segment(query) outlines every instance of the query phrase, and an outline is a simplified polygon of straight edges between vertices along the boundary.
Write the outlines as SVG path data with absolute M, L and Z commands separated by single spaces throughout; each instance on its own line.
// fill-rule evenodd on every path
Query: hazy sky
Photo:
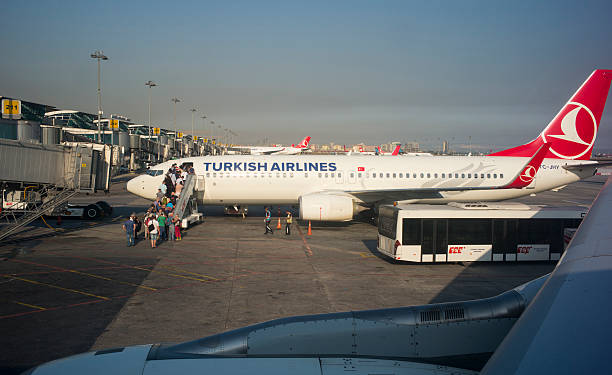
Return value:
M 240 135 L 237 141 L 254 143 L 267 137 L 271 143 L 296 143 L 309 134 L 315 143 L 379 143 L 394 140 L 438 144 L 441 138 L 458 145 L 469 142 L 489 148 L 512 146 L 533 139 L 595 68 L 612 68 L 612 1 L 264 1 L 14 1 L 0 10 L 0 40 L 4 49 L 0 57 L 0 95 L 93 113 L 97 112 L 96 62 L 88 56 L 99 48 L 111 59 L 102 63 L 103 108 L 106 114 L 120 113 L 141 124 L 148 121 L 148 79 L 160 84 L 152 90 L 152 123 L 172 129 L 172 96 L 183 99 L 177 106 L 177 121 L 180 129 L 191 130 L 191 108 L 197 108 L 196 134 L 210 135 L 210 125 L 203 129 L 202 114 Z M 605 109 L 595 148 L 612 149 L 612 110 Z

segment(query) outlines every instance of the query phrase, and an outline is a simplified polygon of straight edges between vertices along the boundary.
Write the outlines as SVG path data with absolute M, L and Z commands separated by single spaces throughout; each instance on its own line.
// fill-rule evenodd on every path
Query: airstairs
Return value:
M 177 200 L 176 207 L 173 214 L 181 220 L 181 228 L 187 228 L 192 223 L 198 222 L 202 220 L 202 214 L 198 212 L 197 200 L 195 196 L 195 189 L 197 180 L 197 176 L 193 174 L 188 174 L 185 180 L 184 186 L 181 192 L 180 198 Z

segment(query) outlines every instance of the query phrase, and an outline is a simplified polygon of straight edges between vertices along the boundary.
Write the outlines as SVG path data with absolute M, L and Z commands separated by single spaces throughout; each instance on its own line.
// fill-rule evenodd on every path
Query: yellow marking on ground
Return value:
M 212 280 L 204 280 L 200 278 L 191 277 L 187 276 L 170 273 L 151 269 L 149 269 L 142 267 L 133 266 L 132 268 L 150 272 L 154 272 L 163 274 L 175 277 L 177 277 L 204 282 L 209 282 Z
M 116 282 L 121 284 L 133 286 L 151 290 L 157 290 L 157 289 L 127 282 L 121 281 L 98 275 L 92 274 L 87 273 L 69 269 L 67 269 L 68 272 L 75 273 L 81 275 L 87 276 L 104 280 L 109 281 Z
M 359 255 L 363 258 L 375 258 L 376 256 L 372 254 L 369 254 L 364 252 L 360 252 Z
M 219 279 L 209 276 L 197 273 L 192 272 L 177 268 L 166 266 L 158 266 L 164 268 L 180 272 L 198 276 L 211 279 L 212 280 L 218 281 Z
M 121 216 L 118 216 L 112 219 L 113 222 L 117 221 L 123 217 L 123 215 L 119 215 Z
M 29 304 L 17 301 L 13 301 L 16 303 L 20 305 L 36 309 L 41 310 L 45 310 L 47 309 L 36 305 Z
M 91 226 L 97 225 L 99 223 L 95 223 L 91 222 L 88 224 Z
M 100 296 L 93 294 L 72 289 L 68 288 L 65 288 L 50 284 L 40 282 L 23 278 L 15 276 L 10 276 L 11 278 L 22 281 L 38 285 L 48 286 L 49 287 L 61 290 L 75 293 L 93 297 L 105 300 L 111 300 L 111 298 Z

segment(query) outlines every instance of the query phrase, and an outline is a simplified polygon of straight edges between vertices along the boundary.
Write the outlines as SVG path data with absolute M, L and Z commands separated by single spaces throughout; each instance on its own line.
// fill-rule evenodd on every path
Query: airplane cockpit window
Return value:
M 154 176 L 158 176 L 163 174 L 164 173 L 163 170 L 148 170 L 145 172 L 147 175 Z

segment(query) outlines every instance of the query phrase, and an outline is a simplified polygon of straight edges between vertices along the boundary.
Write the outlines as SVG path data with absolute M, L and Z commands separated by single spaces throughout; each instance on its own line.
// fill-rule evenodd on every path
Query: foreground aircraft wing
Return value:
M 382 200 L 404 201 L 414 199 L 422 199 L 441 198 L 445 192 L 457 192 L 475 190 L 510 189 L 519 189 L 524 188 L 531 184 L 535 177 L 543 160 L 552 143 L 544 143 L 536 152 L 533 156 L 515 176 L 511 182 L 503 185 L 483 186 L 438 187 L 415 188 L 411 189 L 361 190 L 343 191 L 365 202 L 374 202 Z
M 612 177 L 610 177 L 593 204 L 554 271 L 483 369 L 482 374 L 593 374 L 610 372 L 609 346 L 612 329 L 610 323 L 612 284 L 612 234 L 609 227 L 612 216 Z

